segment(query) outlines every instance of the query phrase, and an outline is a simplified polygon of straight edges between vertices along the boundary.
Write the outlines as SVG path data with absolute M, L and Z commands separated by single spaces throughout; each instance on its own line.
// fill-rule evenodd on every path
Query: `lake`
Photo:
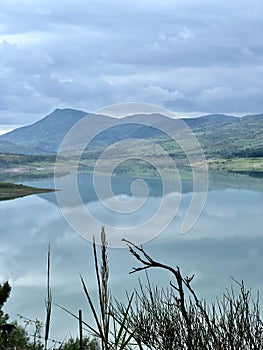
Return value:
M 85 321 L 89 319 L 90 314 L 87 310 L 85 298 L 81 288 L 79 273 L 82 273 L 92 294 L 95 295 L 96 288 L 93 270 L 92 251 L 90 242 L 84 239 L 71 228 L 58 207 L 55 193 L 47 193 L 13 200 L 0 202 L 1 224 L 1 233 L 0 282 L 9 279 L 12 289 L 11 296 L 4 310 L 9 313 L 12 319 L 18 314 L 33 319 L 45 320 L 45 313 L 47 249 L 50 241 L 51 247 L 51 275 L 53 302 L 51 337 L 60 340 L 71 334 L 75 335 L 78 327 L 76 320 L 54 305 L 59 304 L 77 315 L 78 309 L 83 309 Z M 248 288 L 252 288 L 256 296 L 257 289 L 263 291 L 263 193 L 260 180 L 250 177 L 232 176 L 231 182 L 210 178 L 210 189 L 201 215 L 191 230 L 184 235 L 179 232 L 193 193 L 187 189 L 182 193 L 177 213 L 167 229 L 155 237 L 155 226 L 150 227 L 144 248 L 155 258 L 174 266 L 180 266 L 184 275 L 195 274 L 193 285 L 199 297 L 213 300 L 232 284 L 231 276 L 239 281 L 244 280 Z M 98 217 L 98 222 L 104 222 L 107 230 L 107 226 L 118 225 L 119 221 L 124 225 L 123 237 L 132 241 L 132 236 L 126 237 L 125 233 L 131 225 L 140 225 L 146 217 L 151 217 L 158 207 L 162 198 L 162 190 L 157 180 L 149 180 L 149 196 L 143 214 L 126 214 L 119 219 L 101 207 L 96 199 L 95 192 L 91 190 L 91 175 L 81 174 L 78 181 L 83 191 L 82 198 L 88 210 Z M 113 295 L 125 300 L 125 290 L 131 291 L 137 284 L 138 277 L 144 279 L 144 273 L 129 275 L 129 271 L 138 264 L 126 249 L 109 248 L 110 272 L 110 283 Z M 123 177 L 114 177 L 113 182 L 113 191 L 124 204 L 131 198 L 131 179 Z M 170 280 L 169 274 L 153 270 L 150 275 L 152 280 L 159 285 L 168 285 Z M 41 187 L 54 187 L 52 179 L 23 181 L 23 183 Z M 87 224 L 87 238 L 98 234 L 91 225 Z M 148 232 L 141 231 L 142 241 Z M 179 195 L 170 192 L 170 197 Z M 168 203 L 167 210 L 173 209 Z

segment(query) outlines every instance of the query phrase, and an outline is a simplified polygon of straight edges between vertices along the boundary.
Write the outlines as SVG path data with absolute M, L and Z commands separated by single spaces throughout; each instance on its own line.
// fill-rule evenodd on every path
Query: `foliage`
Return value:
M 5 323 L 8 319 L 8 315 L 3 312 L 2 309 L 2 308 L 4 304 L 7 300 L 9 296 L 11 291 L 11 287 L 8 282 L 9 281 L 7 281 L 2 284 L 0 284 L 0 325 Z
M 34 163 L 53 163 L 57 160 L 55 155 L 28 155 L 20 154 L 4 153 L 0 153 L 0 162 L 1 166 L 8 166 L 13 164 L 17 165 L 22 164 L 22 165 Z
M 257 148 L 245 148 L 247 149 L 237 151 L 232 153 L 231 156 L 234 157 L 252 158 L 262 158 L 263 156 L 263 147 L 259 147 Z
M 42 350 L 44 346 L 43 345 L 41 340 L 42 338 L 42 333 L 43 323 L 38 320 L 39 319 L 33 320 L 32 320 L 21 315 L 18 315 L 19 319 L 23 321 L 24 325 L 23 329 L 29 334 L 28 328 L 30 327 L 32 331 L 32 334 L 30 334 L 31 338 L 31 340 L 28 346 L 29 346 L 30 349 L 35 350 Z
M 17 350 L 22 349 L 31 349 L 33 350 L 30 340 L 24 328 L 20 326 L 15 322 L 12 323 L 15 327 L 9 335 L 8 334 L 7 343 L 1 334 L 0 339 L 0 348 L 12 349 L 16 348 Z
M 171 272 L 176 282 L 170 282 L 170 289 L 165 289 L 152 286 L 148 279 L 148 286 L 144 287 L 140 284 L 140 290 L 135 292 L 135 302 L 129 310 L 126 327 L 136 336 L 147 349 L 162 350 L 190 349 L 201 350 L 244 350 L 248 349 L 263 350 L 263 324 L 260 317 L 259 300 L 254 301 L 251 297 L 251 292 L 245 289 L 244 283 L 236 283 L 240 290 L 238 295 L 233 287 L 224 294 L 223 298 L 210 306 L 200 300 L 191 285 L 194 276 L 188 277 L 183 277 L 179 267 L 174 268 L 154 260 L 141 248 L 127 241 L 131 254 L 144 266 L 135 268 L 131 273 L 154 268 L 160 268 Z M 115 312 L 116 317 L 122 318 L 126 309 L 124 304 L 118 303 Z
M 64 343 L 60 346 L 60 350 L 79 350 L 80 348 L 80 342 L 79 338 L 75 338 L 75 339 L 71 337 L 68 341 Z M 85 350 L 99 350 L 100 348 L 97 340 L 95 339 L 90 340 L 90 338 L 88 337 L 84 337 L 82 341 L 82 349 Z
M 52 192 L 54 190 L 42 188 L 37 188 L 29 186 L 26 186 L 21 184 L 5 183 L 0 182 L 0 200 L 8 200 L 17 198 L 33 194 L 40 193 L 48 192 Z
M 18 325 L 17 322 L 8 323 L 9 316 L 3 312 L 2 307 L 9 297 L 11 291 L 11 287 L 8 281 L 0 285 L 0 324 L 1 328 L 0 335 L 0 348 L 3 349 L 8 348 L 12 348 L 21 349 L 30 348 L 30 343 L 29 338 L 24 328 Z M 6 329 L 7 326 L 8 332 Z

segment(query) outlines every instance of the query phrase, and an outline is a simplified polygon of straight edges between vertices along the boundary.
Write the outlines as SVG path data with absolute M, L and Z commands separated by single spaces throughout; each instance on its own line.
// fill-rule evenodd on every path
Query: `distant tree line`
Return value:
M 0 165 L 4 165 L 21 164 L 23 165 L 31 163 L 40 162 L 55 162 L 56 160 L 56 155 L 28 155 L 18 154 L 4 153 L 0 153 Z
M 260 148 L 247 148 L 243 150 L 234 151 L 232 154 L 232 157 L 236 157 L 251 158 L 259 158 L 263 157 L 263 147 L 258 147 Z
M 212 156 L 216 155 L 218 156 L 226 159 L 237 158 L 262 158 L 263 156 L 263 147 L 259 147 L 255 148 L 237 149 L 232 150 L 226 149 L 221 149 L 209 155 Z

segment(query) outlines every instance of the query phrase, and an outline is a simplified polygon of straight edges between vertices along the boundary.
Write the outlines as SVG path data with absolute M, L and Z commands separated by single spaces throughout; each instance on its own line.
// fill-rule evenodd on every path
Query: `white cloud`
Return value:
M 145 87 L 143 91 L 143 96 L 146 96 L 146 99 L 148 100 L 156 101 L 156 103 L 161 103 L 164 101 L 173 101 L 179 99 L 184 98 L 184 95 L 178 91 L 170 91 L 167 89 L 157 86 L 152 85 L 148 87 Z
M 43 8 L 38 8 L 34 10 L 34 13 L 41 16 L 47 16 L 51 14 L 52 13 L 48 10 Z
M 190 28 L 184 27 L 183 27 L 179 33 L 178 36 L 184 41 L 189 41 L 194 39 L 194 35 L 191 30 L 188 29 Z

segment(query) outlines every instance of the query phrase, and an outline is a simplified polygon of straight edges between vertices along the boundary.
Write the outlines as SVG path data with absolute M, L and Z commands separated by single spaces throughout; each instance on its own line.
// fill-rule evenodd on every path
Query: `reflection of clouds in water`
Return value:
M 47 206 L 45 201 L 36 196 L 29 198 L 19 199 L 12 201 L 0 203 L 0 209 L 4 219 L 1 222 L 1 246 L 5 251 L 6 253 L 14 255 L 14 257 L 22 253 L 24 249 L 29 249 L 30 255 L 32 258 L 37 257 L 33 242 L 35 242 L 35 236 L 40 244 L 44 235 L 44 241 L 48 241 L 57 226 L 58 210 L 53 206 Z M 27 256 L 28 251 L 24 251 L 25 260 Z
M 110 210 L 105 207 L 99 202 L 91 202 L 87 203 L 86 207 L 89 212 L 98 220 L 102 222 L 106 225 L 114 225 L 113 221 L 117 224 L 119 220 L 119 226 L 123 225 L 127 227 L 141 224 L 154 214 L 158 208 L 160 204 L 161 198 L 148 197 L 144 205 L 140 207 L 139 204 L 141 204 L 141 198 L 133 198 L 133 205 L 139 208 L 131 213 L 121 213 L 117 211 L 114 211 L 114 204 L 116 200 L 120 201 L 124 207 L 129 204 L 132 197 L 128 196 L 120 195 L 113 198 L 108 198 L 104 200 L 108 208 L 113 208 Z
M 139 209 L 131 213 L 124 213 L 114 212 L 102 206 L 100 202 L 88 202 L 85 207 L 83 205 L 74 207 L 70 206 L 66 206 L 62 207 L 62 212 L 69 224 L 83 237 L 92 243 L 93 235 L 99 243 L 100 228 L 104 224 L 107 228 L 109 247 L 124 247 L 122 240 L 124 238 L 132 241 L 137 244 L 148 242 L 163 232 L 173 220 L 176 215 L 181 195 L 180 193 L 169 193 L 162 197 L 148 197 L 144 205 Z M 116 198 L 108 198 L 105 201 L 109 208 L 116 199 Z M 136 203 L 137 198 L 133 199 Z M 89 229 L 87 232 L 87 226 Z
M 213 191 L 209 192 L 206 204 L 203 212 L 196 224 L 184 238 L 188 239 L 215 238 L 215 239 L 236 236 L 255 237 L 263 235 L 260 229 L 263 225 L 263 194 L 260 192 L 254 192 L 235 190 L 226 190 L 224 191 Z M 182 215 L 185 206 L 180 211 L 178 216 Z M 171 226 L 168 231 L 169 237 L 172 233 Z M 166 235 L 164 239 L 168 238 Z M 189 195 L 184 195 L 185 197 Z
M 90 243 L 82 239 L 69 228 L 57 207 L 37 196 L 32 196 L 14 201 L 0 203 L 1 220 L 0 273 L 2 280 L 9 278 L 13 289 L 8 303 L 4 309 L 14 317 L 18 313 L 33 318 L 37 317 L 44 320 L 44 302 L 46 290 L 46 259 L 48 242 L 51 242 L 52 258 L 52 272 L 51 277 L 54 303 L 64 306 L 76 313 L 79 308 L 87 309 L 79 279 L 79 272 L 83 273 L 93 296 L 96 290 L 95 278 L 93 272 L 92 252 Z M 231 284 L 230 275 L 239 280 L 244 279 L 248 287 L 258 288 L 262 290 L 263 284 L 261 277 L 263 273 L 263 238 L 261 230 L 263 223 L 262 207 L 263 201 L 262 192 L 232 191 L 209 192 L 207 202 L 203 213 L 198 222 L 187 235 L 179 235 L 180 225 L 191 198 L 191 194 L 183 194 L 180 209 L 173 223 L 165 233 L 145 245 L 146 250 L 157 259 L 172 265 L 181 267 L 182 273 L 190 275 L 195 272 L 194 286 L 201 297 L 213 298 Z M 128 250 L 110 249 L 109 253 L 111 274 L 110 281 L 115 296 L 125 297 L 125 290 L 137 286 L 137 277 L 143 278 L 143 274 L 129 276 L 128 272 L 138 263 L 129 255 Z M 66 334 L 73 333 L 78 329 L 75 320 L 54 307 L 52 326 L 52 335 L 63 338 Z M 168 284 L 170 275 L 159 271 L 152 271 L 151 276 L 160 284 Z M 92 227 L 86 227 L 87 231 L 97 234 Z M 150 196 L 149 200 L 154 202 L 155 198 Z M 89 204 L 96 208 L 96 203 Z M 140 231 L 141 235 L 148 233 Z M 167 211 L 173 209 L 168 206 Z

